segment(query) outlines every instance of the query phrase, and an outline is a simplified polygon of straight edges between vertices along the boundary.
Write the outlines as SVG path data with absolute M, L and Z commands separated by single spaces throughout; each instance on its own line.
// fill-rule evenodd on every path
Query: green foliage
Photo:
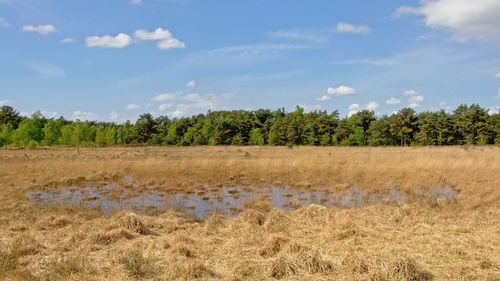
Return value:
M 399 145 L 403 146 L 414 145 L 496 144 L 500 144 L 500 114 L 490 114 L 478 105 L 460 105 L 452 114 L 443 111 L 416 113 L 412 108 L 405 108 L 390 116 L 381 116 L 377 118 L 373 112 L 365 110 L 340 119 L 337 110 L 329 114 L 325 111 L 306 112 L 300 106 L 288 114 L 283 108 L 274 111 L 263 109 L 252 111 L 239 110 L 233 111 L 210 111 L 206 114 L 201 114 L 172 120 L 165 116 L 154 117 L 150 114 L 142 114 L 134 124 L 129 121 L 121 124 L 87 121 L 68 121 L 62 118 L 46 120 L 39 112 L 30 117 L 20 117 L 14 108 L 3 106 L 0 111 L 0 146 L 14 146 L 35 148 L 40 145 L 47 146 L 59 145 L 79 147 L 83 146 L 140 145 L 162 144 L 179 145 L 286 145 L 290 147 L 297 145 L 369 145 L 376 146 Z
M 255 128 L 251 130 L 250 135 L 249 144 L 252 145 L 264 145 L 264 138 L 261 132 L 261 129 L 259 128 Z
M 0 107 L 0 125 L 6 125 L 10 124 L 14 129 L 17 129 L 22 120 L 22 118 L 17 110 L 16 110 L 10 106 L 5 106 Z

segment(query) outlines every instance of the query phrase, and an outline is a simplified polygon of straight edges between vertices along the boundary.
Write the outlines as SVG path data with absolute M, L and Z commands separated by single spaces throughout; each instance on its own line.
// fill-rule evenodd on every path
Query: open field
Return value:
M 10 280 L 253 280 L 500 280 L 500 149 L 496 147 L 429 147 L 407 148 L 297 147 L 290 149 L 282 147 L 136 147 L 128 148 L 73 149 L 0 150 L 0 278 Z M 85 204 L 31 204 L 27 197 L 30 192 L 59 192 L 63 186 L 72 192 L 92 185 L 99 191 L 114 183 L 117 187 L 106 193 L 107 199 L 124 200 L 122 190 L 127 190 L 127 197 L 145 193 L 180 194 L 198 194 L 202 198 L 219 194 L 220 190 L 228 187 L 232 197 L 241 197 L 244 189 L 249 193 L 271 186 L 288 186 L 305 194 L 321 191 L 330 196 L 349 193 L 355 186 L 366 195 L 382 195 L 379 200 L 352 208 L 296 205 L 291 212 L 272 207 L 271 200 L 260 199 L 247 203 L 231 217 L 214 214 L 203 220 L 187 216 L 184 209 L 113 210 L 104 214 L 99 207 L 85 208 Z M 453 191 L 450 197 L 433 197 L 436 190 Z M 391 200 L 393 193 L 406 194 L 404 200 Z M 425 194 L 417 200 L 409 194 Z

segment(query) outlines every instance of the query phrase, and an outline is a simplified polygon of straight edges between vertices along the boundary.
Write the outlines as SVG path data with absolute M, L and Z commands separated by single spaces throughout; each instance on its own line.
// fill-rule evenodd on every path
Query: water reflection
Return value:
M 163 210 L 170 209 L 180 211 L 188 215 L 202 220 L 214 213 L 219 213 L 229 216 L 234 216 L 241 212 L 247 205 L 256 202 L 264 203 L 271 208 L 279 208 L 285 210 L 291 210 L 313 204 L 318 204 L 328 207 L 351 208 L 359 208 L 384 202 L 405 203 L 411 199 L 442 200 L 451 201 L 458 194 L 452 187 L 442 187 L 426 191 L 418 190 L 413 194 L 408 194 L 396 188 L 391 188 L 385 192 L 371 192 L 356 186 L 340 191 L 326 189 L 322 190 L 309 190 L 278 186 L 244 188 L 240 186 L 225 186 L 216 190 L 208 185 L 188 193 L 182 192 L 172 194 L 156 191 L 145 191 L 137 192 L 137 185 L 129 185 L 133 188 L 126 188 L 117 184 L 110 184 L 103 187 L 90 186 L 79 188 L 61 187 L 52 191 L 29 191 L 26 195 L 30 203 L 51 205 L 62 204 L 72 206 L 82 205 L 87 208 L 97 208 L 104 213 L 108 213 L 119 210 L 145 210 L 150 209 Z

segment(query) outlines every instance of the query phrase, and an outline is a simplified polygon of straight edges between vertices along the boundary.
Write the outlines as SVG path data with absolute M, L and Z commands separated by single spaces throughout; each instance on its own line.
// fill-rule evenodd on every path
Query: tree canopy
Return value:
M 128 121 L 121 124 L 92 121 L 70 121 L 63 118 L 47 119 L 38 112 L 29 117 L 22 117 L 17 110 L 9 106 L 0 107 L 0 146 L 30 147 L 45 146 L 76 146 L 147 145 L 318 145 L 390 146 L 435 145 L 490 144 L 500 144 L 500 113 L 489 115 L 487 110 L 476 104 L 459 106 L 451 113 L 440 111 L 429 111 L 417 113 L 412 108 L 404 108 L 391 115 L 376 116 L 374 112 L 365 110 L 340 119 L 338 112 L 317 111 L 305 112 L 303 108 L 298 106 L 291 112 L 287 112 L 282 108 L 274 111 L 266 109 L 250 110 L 213 111 L 188 117 L 170 119 L 166 116 L 155 117 L 149 113 L 141 115 L 135 123 Z

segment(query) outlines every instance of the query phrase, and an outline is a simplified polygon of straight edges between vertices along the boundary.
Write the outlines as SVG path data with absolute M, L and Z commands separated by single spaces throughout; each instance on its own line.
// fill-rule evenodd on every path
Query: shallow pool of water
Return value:
M 103 187 L 88 186 L 80 188 L 68 187 L 60 187 L 51 191 L 30 191 L 25 194 L 30 204 L 82 206 L 89 208 L 96 208 L 105 213 L 121 210 L 136 210 L 143 211 L 148 209 L 161 210 L 171 209 L 183 212 L 187 215 L 200 219 L 204 219 L 215 213 L 220 213 L 229 216 L 237 215 L 249 205 L 258 204 L 285 210 L 291 210 L 313 204 L 318 204 L 328 207 L 351 208 L 359 208 L 384 202 L 405 203 L 411 200 L 440 200 L 451 201 L 458 193 L 450 187 L 442 187 L 426 191 L 419 190 L 413 194 L 408 194 L 396 188 L 392 188 L 385 192 L 368 192 L 360 187 L 354 186 L 342 191 L 323 189 L 313 191 L 280 186 L 258 187 L 226 186 L 214 189 L 207 185 L 191 192 L 181 192 L 172 194 L 156 191 L 145 191 L 137 192 L 137 185 L 132 188 L 124 188 L 118 184 L 110 184 Z

